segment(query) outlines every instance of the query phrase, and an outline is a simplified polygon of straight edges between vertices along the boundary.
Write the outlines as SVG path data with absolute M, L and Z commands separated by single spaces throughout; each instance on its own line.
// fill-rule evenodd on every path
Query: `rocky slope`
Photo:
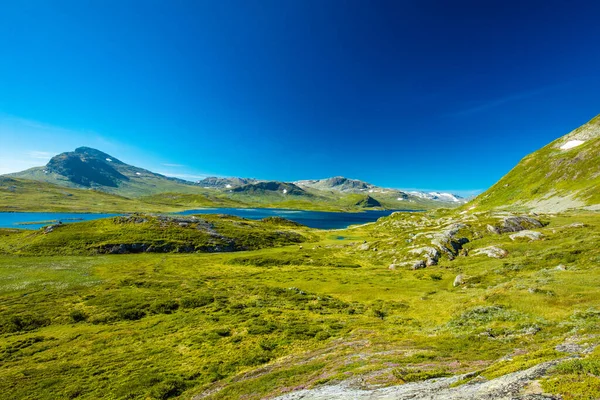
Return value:
M 305 196 L 310 197 L 312 195 L 294 184 L 274 181 L 267 181 L 263 182 L 253 183 L 237 187 L 232 189 L 232 192 L 237 193 L 256 195 L 275 194 L 293 196 Z
M 585 208 L 595 210 L 600 209 L 600 114 L 589 122 L 522 159 L 512 170 L 488 190 L 476 198 L 471 204 L 478 209 L 488 209 L 500 207 L 508 207 L 541 212 L 558 212 L 572 209 Z
M 229 189 L 249 184 L 257 183 L 258 180 L 250 178 L 244 178 L 230 177 L 226 178 L 216 177 L 208 177 L 203 179 L 196 182 L 200 187 L 206 188 L 210 188 Z
M 311 188 L 321 190 L 331 190 L 349 193 L 360 193 L 370 189 L 376 188 L 376 186 L 366 182 L 358 180 L 346 178 L 341 176 L 338 176 L 329 178 L 316 180 L 304 180 L 293 182 L 301 187 Z

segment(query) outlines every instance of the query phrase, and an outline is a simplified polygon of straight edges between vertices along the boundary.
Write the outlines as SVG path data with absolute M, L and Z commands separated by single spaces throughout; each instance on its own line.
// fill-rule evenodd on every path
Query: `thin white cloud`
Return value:
M 557 85 L 551 85 L 532 90 L 524 91 L 510 95 L 505 96 L 494 99 L 487 100 L 476 102 L 474 102 L 472 106 L 458 111 L 446 114 L 452 116 L 465 116 L 488 110 L 502 105 L 507 103 L 537 96 L 561 87 L 565 86 L 565 84 L 561 84 Z
M 180 164 L 164 163 L 160 165 L 167 167 L 172 167 L 177 168 L 184 167 L 184 165 Z
M 30 151 L 27 153 L 30 158 L 43 160 L 47 160 L 51 159 L 54 154 L 50 152 L 40 151 Z
M 185 180 L 194 181 L 203 179 L 209 176 L 210 175 L 202 175 L 190 174 L 180 173 L 180 174 L 163 171 L 159 171 L 161 172 L 156 172 L 158 173 L 165 176 L 177 178 Z

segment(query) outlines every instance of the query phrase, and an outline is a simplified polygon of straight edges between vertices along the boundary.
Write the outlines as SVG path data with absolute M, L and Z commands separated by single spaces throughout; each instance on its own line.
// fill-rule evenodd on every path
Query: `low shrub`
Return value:
M 176 311 L 179 307 L 179 303 L 174 300 L 166 300 L 164 301 L 157 301 L 151 305 L 150 310 L 152 313 L 159 314 L 170 314 Z
M 37 329 L 46 326 L 50 325 L 51 322 L 49 318 L 39 316 L 31 314 L 24 314 L 20 315 L 13 315 L 6 318 L 0 323 L 0 331 L 3 333 L 11 333 L 23 331 L 29 331 Z
M 76 323 L 86 321 L 88 317 L 88 316 L 84 311 L 76 309 L 70 312 L 69 316 L 72 321 Z

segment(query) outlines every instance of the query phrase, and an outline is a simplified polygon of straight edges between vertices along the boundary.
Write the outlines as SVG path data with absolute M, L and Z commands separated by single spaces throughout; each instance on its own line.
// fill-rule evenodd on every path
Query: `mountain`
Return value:
M 600 114 L 587 123 L 564 136 L 559 138 L 537 151 L 525 157 L 507 174 L 488 190 L 469 203 L 478 209 L 503 208 L 516 208 L 541 212 L 558 212 L 570 209 L 585 208 L 600 211 Z
M 456 203 L 463 203 L 467 201 L 460 196 L 449 193 L 435 192 L 427 192 L 411 191 L 410 194 L 424 199 L 434 200 L 438 201 Z
M 274 194 L 293 196 L 305 196 L 310 197 L 312 195 L 296 185 L 292 183 L 273 181 L 263 181 L 265 182 L 252 183 L 231 189 L 232 193 L 239 193 L 255 195 Z
M 338 176 L 329 178 L 314 180 L 304 180 L 293 182 L 300 187 L 310 188 L 320 190 L 332 190 L 341 192 L 358 193 L 363 192 L 372 188 L 375 188 L 375 186 L 366 182 L 358 180 L 346 178 L 341 176 Z
M 204 188 L 213 188 L 228 189 L 258 182 L 258 180 L 251 178 L 242 178 L 232 177 L 228 178 L 214 177 L 209 177 L 202 179 L 195 183 Z
M 45 182 L 62 186 L 77 188 L 92 189 L 117 194 L 128 197 L 136 197 L 169 191 L 190 193 L 196 191 L 196 187 L 193 183 L 155 173 L 145 169 L 129 165 L 106 153 L 87 147 L 78 147 L 75 151 L 62 153 L 54 157 L 43 167 L 36 167 L 20 172 L 11 174 L 7 176 Z
M 169 177 L 141 168 L 130 165 L 104 152 L 87 147 L 79 147 L 73 151 L 57 154 L 45 166 L 7 175 L 7 177 L 42 182 L 69 188 L 92 190 L 137 199 L 154 207 L 160 204 L 178 208 L 209 206 L 283 207 L 296 209 L 349 210 L 376 207 L 391 209 L 425 209 L 456 206 L 460 204 L 457 197 L 441 193 L 424 195 L 417 193 L 408 193 L 395 189 L 382 188 L 366 182 L 339 176 L 323 179 L 292 182 L 264 181 L 251 178 L 227 177 L 209 177 L 196 182 L 191 182 Z M 69 201 L 62 199 L 62 206 L 67 206 Z

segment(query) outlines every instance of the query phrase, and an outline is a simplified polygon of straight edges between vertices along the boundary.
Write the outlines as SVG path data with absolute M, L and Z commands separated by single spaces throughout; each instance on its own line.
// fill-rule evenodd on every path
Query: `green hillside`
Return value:
M 508 207 L 545 212 L 549 212 L 588 207 L 592 209 L 600 209 L 600 114 L 584 125 L 524 158 L 506 175 L 487 191 L 476 198 L 468 207 L 474 206 L 478 209 L 489 209 L 499 207 Z M 574 147 L 561 149 L 564 145 L 568 146 L 578 144 Z
M 16 178 L 0 177 L 0 213 L 9 211 L 18 212 L 30 211 L 47 212 L 128 212 L 171 211 L 176 209 L 167 205 L 153 205 L 137 200 L 93 190 L 71 188 L 38 181 Z
M 136 214 L 130 216 L 116 217 L 73 224 L 60 224 L 36 231 L 17 231 L 5 230 L 0 248 L 0 253 L 24 255 L 86 255 L 142 253 L 172 253 L 219 252 L 251 250 L 307 241 L 311 236 L 304 227 L 283 219 L 268 219 L 261 221 L 254 221 L 236 217 L 219 215 L 187 216 L 160 216 Z

